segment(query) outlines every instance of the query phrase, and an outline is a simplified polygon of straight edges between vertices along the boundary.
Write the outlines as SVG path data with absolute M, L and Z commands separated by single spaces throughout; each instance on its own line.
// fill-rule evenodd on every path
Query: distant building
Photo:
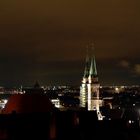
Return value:
M 87 52 L 86 63 L 84 74 L 82 81 L 82 84 L 80 88 L 80 106 L 84 108 L 87 108 L 89 110 L 95 110 L 99 111 L 100 106 L 102 106 L 103 102 L 100 97 L 99 89 L 100 87 L 100 83 L 99 83 L 97 71 L 96 64 L 95 56 L 93 54 L 93 50 L 92 53 L 90 57 L 89 58 L 89 54 Z
M 38 82 L 36 82 L 33 87 L 26 87 L 22 89 L 23 93 L 28 94 L 44 94 L 44 89 L 41 87 L 40 86 Z

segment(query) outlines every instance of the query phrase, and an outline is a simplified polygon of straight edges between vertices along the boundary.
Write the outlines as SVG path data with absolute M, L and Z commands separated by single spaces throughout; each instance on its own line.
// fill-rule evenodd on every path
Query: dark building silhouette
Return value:
M 36 81 L 33 87 L 27 87 L 22 89 L 25 94 L 44 94 L 44 89 L 40 87 L 39 83 Z
M 15 94 L 10 97 L 8 102 L 5 107 L 2 111 L 3 114 L 9 114 L 13 112 L 18 113 L 42 113 L 53 111 L 54 107 L 54 106 L 46 95 L 42 94 Z

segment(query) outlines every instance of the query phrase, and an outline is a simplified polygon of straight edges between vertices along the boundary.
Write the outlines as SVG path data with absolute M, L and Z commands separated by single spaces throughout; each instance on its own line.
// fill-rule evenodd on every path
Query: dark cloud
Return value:
M 119 66 L 120 66 L 124 68 L 129 68 L 130 67 L 130 63 L 126 60 L 122 60 L 119 62 Z
M 1 79 L 0 84 L 17 84 L 21 83 L 29 84 L 38 78 L 44 84 L 58 84 L 65 83 L 80 84 L 81 79 L 84 66 L 86 51 L 86 45 L 90 42 L 95 41 L 95 53 L 99 67 L 100 76 L 102 83 L 112 83 L 112 81 L 117 81 L 114 83 L 124 83 L 123 80 L 127 82 L 131 81 L 131 83 L 139 83 L 139 79 L 130 79 L 132 74 L 130 71 L 132 70 L 138 73 L 138 66 L 135 64 L 139 64 L 140 28 L 140 7 L 140 0 L 119 0 L 115 1 L 109 0 L 104 1 L 98 0 L 92 1 L 94 0 L 58 0 L 49 1 L 43 0 L 26 0 L 22 1 L 16 0 L 8 0 L 0 2 L 0 61 L 1 66 L 0 75 Z M 133 64 L 131 70 L 125 70 L 125 73 L 123 67 L 128 67 L 129 63 Z M 117 66 L 119 61 L 122 67 Z M 130 63 L 129 60 L 134 60 Z
M 134 67 L 134 71 L 136 75 L 140 75 L 140 64 L 136 64 Z

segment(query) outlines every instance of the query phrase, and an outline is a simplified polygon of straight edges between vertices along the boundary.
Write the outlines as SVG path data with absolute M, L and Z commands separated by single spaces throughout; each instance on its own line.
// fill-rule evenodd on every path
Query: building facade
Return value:
M 103 102 L 100 97 L 99 88 L 100 88 L 100 84 L 98 78 L 96 63 L 95 57 L 92 52 L 91 56 L 90 57 L 88 53 L 87 52 L 86 63 L 84 74 L 82 81 L 82 84 L 80 88 L 80 106 L 84 108 L 87 108 L 89 110 L 95 110 L 99 111 L 100 106 L 102 106 Z

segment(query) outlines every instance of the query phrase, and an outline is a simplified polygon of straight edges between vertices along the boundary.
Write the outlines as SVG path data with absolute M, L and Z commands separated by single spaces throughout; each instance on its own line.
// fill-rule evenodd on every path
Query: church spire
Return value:
M 102 100 L 100 100 L 99 92 L 100 84 L 98 80 L 98 76 L 97 72 L 95 56 L 94 55 L 94 47 L 93 49 L 94 44 L 92 44 L 94 43 L 90 44 L 90 50 L 88 49 L 86 49 L 90 51 L 86 54 L 88 54 L 86 58 L 86 65 L 84 75 L 82 82 L 82 84 L 80 88 L 80 103 L 81 107 L 87 108 L 86 107 L 86 105 L 88 110 L 96 110 L 97 112 L 98 118 L 101 119 L 102 119 L 100 113 L 100 106 L 102 106 Z
M 89 47 L 87 45 L 87 50 L 86 63 L 84 73 L 84 78 L 88 78 L 89 74 Z
M 97 72 L 96 63 L 95 57 L 94 55 L 91 59 L 91 62 L 89 75 L 93 76 L 97 76 Z
M 92 52 L 91 57 L 91 61 L 89 73 L 89 77 L 88 80 L 89 78 L 89 83 L 98 83 L 98 77 L 97 70 L 95 57 L 93 51 L 94 53 L 94 46 L 93 48 L 94 43 L 91 47 L 91 54 Z
M 91 62 L 89 74 L 91 76 L 95 76 L 93 77 L 97 76 L 97 71 L 96 62 L 94 54 L 94 43 L 91 47 L 92 52 L 91 50 L 92 54 L 91 55 Z

